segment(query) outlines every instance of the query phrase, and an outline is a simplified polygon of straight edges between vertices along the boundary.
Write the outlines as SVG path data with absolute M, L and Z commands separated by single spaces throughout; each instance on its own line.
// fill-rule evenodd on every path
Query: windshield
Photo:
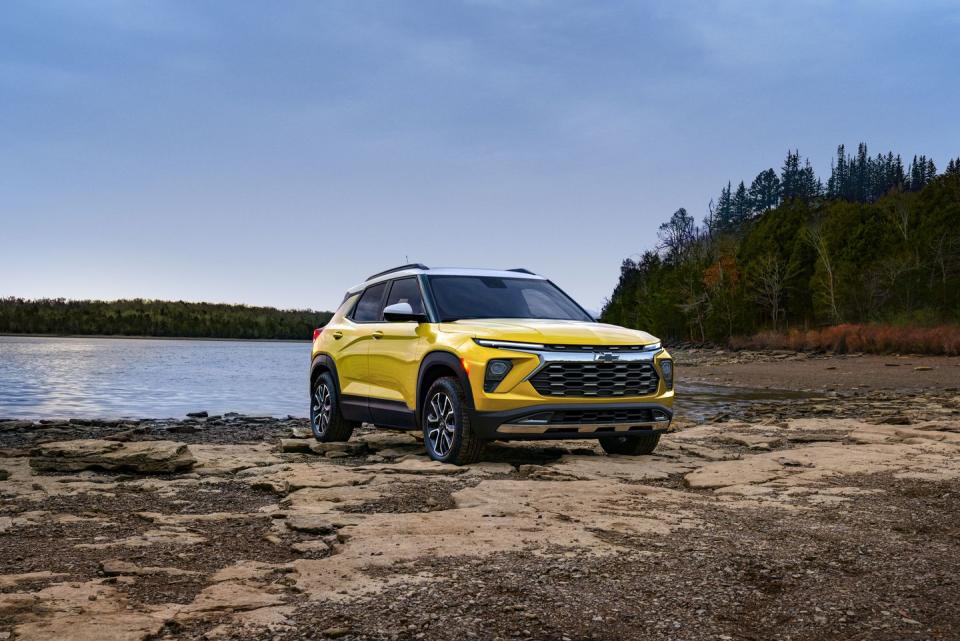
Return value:
M 430 276 L 429 281 L 440 321 L 445 322 L 464 319 L 507 318 L 526 318 L 589 321 L 594 320 L 568 296 L 549 281 L 536 279 L 470 276 Z

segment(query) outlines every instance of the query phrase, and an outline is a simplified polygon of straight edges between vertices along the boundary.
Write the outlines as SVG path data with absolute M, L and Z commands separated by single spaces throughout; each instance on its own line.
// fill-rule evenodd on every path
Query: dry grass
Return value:
M 832 351 L 838 353 L 906 353 L 960 356 L 960 326 L 950 325 L 931 327 L 908 327 L 885 325 L 842 324 L 835 326 L 810 330 L 791 330 L 787 333 L 767 331 L 759 333 L 751 337 L 736 337 L 731 339 L 730 346 L 735 349 L 787 349 L 799 351 Z

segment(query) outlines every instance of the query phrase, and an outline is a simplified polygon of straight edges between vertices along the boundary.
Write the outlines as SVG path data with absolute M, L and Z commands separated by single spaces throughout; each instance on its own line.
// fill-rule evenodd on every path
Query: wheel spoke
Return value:
M 331 422 L 333 405 L 331 393 L 327 385 L 321 382 L 316 389 L 313 397 L 314 403 L 312 408 L 313 420 L 313 425 L 317 433 L 321 435 L 325 433 Z
M 457 426 L 456 412 L 451 399 L 446 393 L 439 392 L 430 399 L 429 407 L 426 417 L 426 438 L 434 454 L 439 457 L 444 457 L 452 450 Z

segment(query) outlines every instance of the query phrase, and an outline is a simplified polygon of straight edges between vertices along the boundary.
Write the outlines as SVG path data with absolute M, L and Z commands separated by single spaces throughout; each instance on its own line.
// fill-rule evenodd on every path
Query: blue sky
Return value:
M 347 287 L 406 258 L 440 266 L 527 267 L 548 275 L 587 306 L 598 308 L 617 280 L 620 260 L 654 245 L 657 225 L 681 205 L 700 218 L 722 185 L 780 165 L 788 148 L 798 148 L 823 174 L 838 143 L 868 142 L 872 151 L 930 154 L 940 166 L 960 153 L 960 5 L 953 2 L 620 2 L 524 0 L 283 2 L 86 0 L 54 1 L 5 1 L 0 31 L 0 295 L 94 298 L 148 297 L 331 309 Z

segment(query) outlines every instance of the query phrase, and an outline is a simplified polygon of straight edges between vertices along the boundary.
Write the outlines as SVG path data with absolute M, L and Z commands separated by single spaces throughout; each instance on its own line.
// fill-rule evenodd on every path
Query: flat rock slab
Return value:
M 294 530 L 315 534 L 328 534 L 336 531 L 336 527 L 325 515 L 317 514 L 307 514 L 292 514 L 287 517 L 286 522 L 287 527 Z
M 357 467 L 356 470 L 370 472 L 390 474 L 429 474 L 443 475 L 462 474 L 467 468 L 446 464 L 423 457 L 415 456 L 409 456 L 395 463 L 376 464 Z
M 783 466 L 776 461 L 758 456 L 754 456 L 746 459 L 727 461 L 712 462 L 688 474 L 684 478 L 685 486 L 692 489 L 712 489 L 738 485 L 746 485 L 763 483 L 787 474 Z
M 30 466 L 38 471 L 73 472 L 89 469 L 120 470 L 148 473 L 169 473 L 178 472 L 192 468 L 196 461 L 186 444 L 168 441 L 121 442 L 89 439 L 48 443 L 32 448 L 30 456 Z
M 100 563 L 100 570 L 107 576 L 119 576 L 123 575 L 132 576 L 150 576 L 155 575 L 178 576 L 193 576 L 200 575 L 200 572 L 168 567 L 140 566 L 123 560 L 105 560 Z

